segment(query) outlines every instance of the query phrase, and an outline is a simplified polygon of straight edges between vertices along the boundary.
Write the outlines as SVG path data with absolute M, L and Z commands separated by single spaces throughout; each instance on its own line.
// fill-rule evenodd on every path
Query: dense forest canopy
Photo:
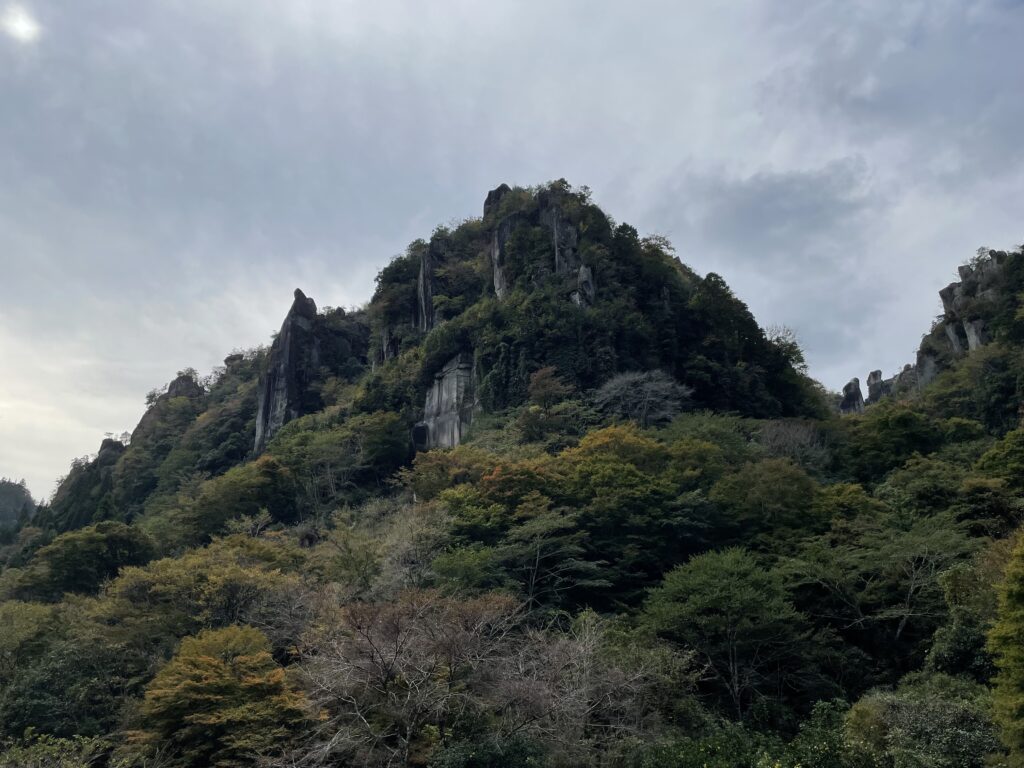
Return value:
M 0 482 L 0 766 L 429 766 L 435 768 L 612 766 L 624 768 L 847 768 L 1024 765 L 1024 545 L 1017 544 L 1024 506 L 1024 252 L 981 252 L 943 296 L 945 314 L 925 336 L 915 365 L 893 379 L 870 378 L 868 404 L 828 394 L 810 378 L 792 332 L 766 333 L 718 274 L 698 275 L 675 256 L 670 243 L 611 220 L 582 190 L 559 181 L 531 189 L 499 187 L 489 194 L 482 215 L 418 240 L 380 272 L 372 301 L 359 311 L 317 307 L 301 290 L 271 348 L 234 353 L 206 380 L 188 369 L 148 398 L 148 410 L 128 440 L 105 439 L 95 457 L 75 463 L 49 502 L 37 508 L 19 484 Z

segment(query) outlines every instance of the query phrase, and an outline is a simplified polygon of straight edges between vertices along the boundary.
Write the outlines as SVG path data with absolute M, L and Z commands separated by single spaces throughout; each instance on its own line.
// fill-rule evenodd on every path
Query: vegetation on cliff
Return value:
M 999 282 L 962 312 L 985 322 L 985 345 L 944 357 L 928 384 L 892 391 L 858 415 L 840 418 L 806 371 L 791 334 L 766 335 L 718 275 L 698 276 L 675 258 L 668 243 L 611 221 L 580 191 L 558 182 L 532 190 L 500 188 L 490 195 L 483 216 L 416 242 L 380 274 L 374 298 L 363 311 L 324 310 L 311 319 L 303 370 L 278 393 L 299 415 L 280 421 L 258 455 L 252 446 L 269 367 L 288 361 L 273 349 L 234 354 L 207 380 L 188 370 L 150 397 L 149 409 L 127 443 L 106 441 L 96 457 L 75 463 L 50 502 L 8 528 L 0 555 L 0 765 L 145 766 L 608 766 L 638 768 L 995 766 L 1024 764 L 1024 643 L 1021 639 L 1024 430 L 1019 420 L 1024 380 L 1024 252 L 1001 253 Z M 415 451 L 412 439 L 438 376 L 452 360 L 465 361 L 472 408 L 458 446 Z

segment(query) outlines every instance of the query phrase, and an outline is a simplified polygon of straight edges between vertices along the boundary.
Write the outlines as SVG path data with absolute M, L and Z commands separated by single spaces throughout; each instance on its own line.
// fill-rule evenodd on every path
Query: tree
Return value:
M 445 596 L 433 590 L 415 590 L 389 603 L 326 604 L 303 666 L 303 675 L 321 717 L 311 738 L 273 764 L 283 768 L 296 765 L 343 765 L 361 768 L 404 765 L 485 766 L 541 765 L 535 758 L 543 751 L 557 756 L 567 765 L 590 765 L 626 739 L 646 737 L 661 708 L 691 692 L 697 673 L 691 655 L 621 630 L 592 612 L 584 612 L 562 631 L 531 628 L 518 602 L 494 592 L 469 599 Z
M 906 521 L 890 514 L 868 511 L 851 520 L 837 516 L 828 532 L 805 541 L 796 556 L 786 559 L 783 567 L 800 608 L 842 635 L 845 639 L 889 665 L 892 676 L 923 660 L 924 650 L 948 610 L 939 576 L 972 553 L 974 546 L 955 522 L 945 515 Z
M 1020 540 L 1014 549 L 1006 569 L 1004 578 L 999 588 L 997 620 L 989 634 L 989 648 L 993 655 L 998 672 L 995 679 L 994 700 L 994 711 L 996 720 L 1001 728 L 1003 741 L 1010 750 L 1012 766 L 1024 766 L 1024 639 L 1024 551 L 1024 540 Z
M 692 389 L 681 384 L 663 371 L 655 371 L 621 373 L 613 377 L 598 389 L 594 396 L 596 408 L 609 416 L 634 421 L 643 428 L 665 424 L 689 405 Z
M 708 498 L 719 507 L 722 518 L 721 524 L 726 531 L 734 532 L 745 542 L 756 542 L 760 546 L 777 543 L 779 538 L 789 539 L 794 532 L 810 533 L 823 528 L 827 521 L 813 517 L 817 484 L 801 469 L 790 460 L 773 458 L 746 464 L 736 472 L 725 476 L 712 487 Z
M 778 574 L 760 568 L 753 557 L 741 548 L 699 555 L 667 574 L 662 585 L 652 591 L 643 612 L 644 622 L 660 636 L 694 650 L 706 664 L 716 697 L 728 704 L 737 720 L 743 719 L 755 703 L 801 687 L 801 677 L 813 675 L 802 652 L 811 634 L 806 619 L 790 603 Z
M 288 682 L 285 671 L 272 658 L 268 640 L 261 632 L 249 626 L 232 626 L 217 630 L 209 630 L 183 640 L 177 653 L 147 687 L 141 710 L 142 729 L 133 736 L 142 745 L 170 749 L 174 766 L 237 766 L 254 765 L 256 756 L 281 751 L 292 741 L 307 717 L 304 699 Z
M 294 759 L 362 766 L 407 765 L 429 753 L 438 739 L 445 740 L 458 718 L 472 706 L 471 685 L 502 651 L 520 617 L 517 603 L 506 596 L 492 594 L 470 599 L 449 599 L 432 590 L 407 591 L 394 603 L 354 603 L 326 606 L 320 624 L 322 631 L 311 643 L 309 655 L 302 670 L 314 703 L 322 713 L 313 738 L 301 745 Z
M 24 594 L 38 598 L 57 600 L 65 593 L 96 593 L 104 582 L 115 577 L 123 567 L 143 565 L 152 558 L 155 548 L 151 538 L 137 527 L 118 522 L 107 521 L 63 534 L 37 552 L 21 578 L 21 590 Z
M 547 410 L 573 393 L 573 387 L 562 380 L 553 366 L 548 366 L 538 370 L 531 374 L 528 389 L 528 394 L 530 402 Z
M 55 620 L 55 610 L 52 606 L 14 601 L 0 603 L 0 673 L 0 686 L 4 685 L 20 667 L 27 665 L 30 658 L 39 656 L 46 645 L 49 636 L 53 631 Z
M 586 534 L 579 529 L 576 516 L 566 510 L 552 510 L 550 499 L 534 491 L 526 497 L 517 509 L 518 524 L 509 531 L 498 553 L 499 558 L 521 585 L 528 609 L 543 603 L 556 606 L 562 593 L 573 589 L 593 589 L 606 587 L 610 584 L 602 578 L 602 563 L 586 561 L 583 543 Z
M 851 753 L 863 756 L 869 765 L 890 765 L 896 768 L 977 768 L 1001 764 L 992 760 L 1000 751 L 997 735 L 990 719 L 990 694 L 984 686 L 975 682 L 940 674 L 927 675 L 918 673 L 906 677 L 895 691 L 873 691 L 856 702 L 846 716 L 845 735 Z

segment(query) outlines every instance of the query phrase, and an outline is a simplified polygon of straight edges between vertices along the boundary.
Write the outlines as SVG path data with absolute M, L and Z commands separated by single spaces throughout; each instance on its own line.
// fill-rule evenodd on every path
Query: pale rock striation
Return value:
M 426 397 L 423 420 L 414 426 L 413 441 L 417 450 L 427 450 L 435 448 L 451 448 L 460 444 L 464 438 L 475 414 L 479 409 L 473 354 L 463 353 L 451 359 L 436 375 Z

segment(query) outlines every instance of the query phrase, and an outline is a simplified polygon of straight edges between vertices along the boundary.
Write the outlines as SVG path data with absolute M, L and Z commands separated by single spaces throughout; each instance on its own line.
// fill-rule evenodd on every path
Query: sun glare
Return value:
M 38 38 L 41 28 L 39 24 L 26 8 L 20 5 L 7 5 L 0 14 L 0 28 L 8 35 L 15 40 L 22 43 L 32 43 Z

